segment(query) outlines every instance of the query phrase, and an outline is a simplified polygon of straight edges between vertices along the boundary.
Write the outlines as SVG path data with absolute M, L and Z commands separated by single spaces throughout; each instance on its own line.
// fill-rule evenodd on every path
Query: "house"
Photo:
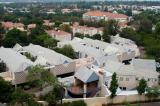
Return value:
M 27 68 L 33 65 L 33 62 L 28 59 L 24 56 L 10 48 L 5 48 L 1 47 L 0 50 L 0 60 L 4 62 L 5 63 L 7 67 L 7 71 L 5 72 L 0 73 L 0 76 L 4 78 L 5 80 L 10 81 L 12 81 L 10 82 L 14 85 L 19 84 L 26 82 Z
M 44 23 L 42 24 L 45 26 L 51 26 L 55 24 L 53 23 L 51 23 L 50 20 L 43 20 Z
M 30 24 L 26 27 L 29 29 L 33 29 L 36 28 L 36 24 Z
M 72 47 L 76 53 L 77 58 L 85 58 L 90 57 L 94 59 L 97 57 L 100 57 L 105 55 L 105 52 L 101 50 L 95 49 L 97 48 L 90 47 L 86 45 L 82 42 L 83 40 L 79 38 L 75 38 L 71 41 L 61 42 L 58 43 L 58 47 L 62 48 L 64 45 L 71 45 Z
M 114 61 L 110 60 L 107 61 L 105 65 L 106 65 L 103 69 L 105 70 L 106 74 L 105 79 L 104 77 L 104 82 L 107 87 L 111 86 L 110 85 L 111 77 L 114 72 L 117 74 L 118 84 L 120 89 L 125 90 L 135 90 L 138 85 L 140 80 L 143 78 L 147 81 L 147 85 L 150 87 L 157 86 L 158 84 L 158 78 L 159 74 L 156 70 L 156 64 L 155 60 L 139 59 L 133 59 L 129 65 L 125 65 L 119 62 Z
M 67 89 L 68 91 L 68 95 L 74 98 L 81 98 L 92 97 L 96 96 L 97 92 L 100 90 L 100 86 L 98 85 L 99 79 L 99 77 L 95 71 L 87 67 L 81 67 L 75 72 L 74 77 L 74 82 L 73 86 L 68 87 Z
M 49 30 L 47 31 L 46 31 L 50 36 L 60 41 L 70 41 L 72 37 L 73 36 L 69 33 L 61 30 Z
M 129 21 L 128 20 L 128 16 L 127 16 L 123 14 L 115 13 L 108 12 L 96 11 L 90 11 L 83 14 L 83 20 L 88 21 L 95 21 L 106 20 L 104 21 L 111 20 L 115 20 L 119 22 Z
M 76 66 L 75 62 L 71 59 L 50 49 L 46 48 L 43 47 L 38 45 L 31 44 L 27 46 L 20 48 L 22 49 L 18 51 L 22 53 L 22 54 L 26 52 L 26 53 L 30 53 L 33 57 L 36 57 L 36 59 L 34 63 L 35 64 L 39 64 L 46 68 L 47 69 L 53 74 L 58 76 L 72 73 L 75 71 Z
M 24 31 L 24 24 L 20 23 L 6 22 L 2 22 L 2 25 L 5 29 L 10 30 L 14 28 L 18 29 L 22 31 Z
M 72 31 L 74 36 L 76 33 L 82 33 L 80 34 L 92 36 L 96 34 L 98 34 L 102 35 L 103 33 L 103 28 L 98 28 L 83 26 L 78 26 L 80 25 L 76 26 L 72 26 Z

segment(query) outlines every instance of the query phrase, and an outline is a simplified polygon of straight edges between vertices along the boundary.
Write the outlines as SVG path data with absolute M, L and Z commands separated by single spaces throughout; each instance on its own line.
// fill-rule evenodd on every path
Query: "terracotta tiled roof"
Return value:
M 105 16 L 111 18 L 128 18 L 128 16 L 123 14 L 113 13 L 109 12 L 95 11 L 90 11 L 86 13 L 83 15 L 93 16 L 97 16 L 97 17 L 101 16 Z
M 50 31 L 45 31 L 50 35 L 54 35 L 52 34 L 59 36 L 68 36 L 69 35 L 70 37 L 71 34 L 67 32 L 61 30 L 55 31 L 57 30 L 48 30 Z
M 3 27 L 9 29 L 13 27 L 13 22 L 2 22 Z
M 31 29 L 36 27 L 36 24 L 29 24 L 28 27 L 28 29 Z

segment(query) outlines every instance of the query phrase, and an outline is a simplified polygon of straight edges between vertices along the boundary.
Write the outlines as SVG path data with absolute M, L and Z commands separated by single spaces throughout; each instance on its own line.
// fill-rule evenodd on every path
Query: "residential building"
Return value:
M 2 25 L 5 29 L 10 30 L 14 28 L 18 29 L 22 31 L 24 31 L 24 24 L 20 23 L 6 22 L 2 22 Z
M 111 79 L 112 74 L 115 72 L 117 74 L 118 84 L 120 88 L 120 89 L 125 90 L 135 90 L 139 83 L 139 79 L 140 81 L 143 77 L 147 82 L 147 85 L 150 87 L 157 86 L 158 84 L 158 78 L 159 74 L 156 70 L 156 64 L 155 60 L 139 59 L 133 59 L 129 65 L 125 65 L 119 62 L 114 61 L 110 60 L 107 61 L 105 65 L 106 65 L 103 69 L 105 70 L 106 74 L 105 79 L 104 77 L 104 82 L 107 87 L 111 86 L 110 85 Z
M 14 85 L 19 84 L 26 82 L 27 68 L 33 65 L 33 62 L 32 61 L 28 59 L 24 56 L 10 48 L 5 48 L 1 47 L 0 50 L 0 61 L 3 61 L 6 65 L 7 67 L 7 71 L 5 72 L 0 73 L 0 76 L 4 78 L 5 80 L 10 81 L 12 81 L 10 82 Z
M 41 65 L 47 69 L 53 74 L 59 76 L 72 73 L 74 72 L 76 67 L 76 63 L 71 59 L 50 49 L 46 48 L 43 47 L 38 45 L 30 44 L 30 45 L 23 47 L 19 50 L 18 51 L 22 53 L 22 54 L 26 52 L 26 53 L 30 53 L 33 57 L 36 57 L 36 59 L 34 63 L 36 66 L 37 64 Z M 17 50 L 16 48 L 15 50 Z
M 123 14 L 113 13 L 109 12 L 95 11 L 90 11 L 84 14 L 83 15 L 83 20 L 88 21 L 98 21 L 103 20 L 107 21 L 108 20 L 112 20 L 110 19 L 115 20 L 121 22 L 128 21 L 128 16 L 127 16 Z
M 26 27 L 29 29 L 33 29 L 36 28 L 36 24 L 30 24 Z
M 49 30 L 47 31 L 46 31 L 50 36 L 60 41 L 70 41 L 72 39 L 72 35 L 70 33 L 60 30 Z
M 83 26 L 78 26 L 80 25 L 76 26 L 77 25 L 73 26 L 72 27 L 72 31 L 74 36 L 76 33 L 82 33 L 80 34 L 92 36 L 96 34 L 102 35 L 103 33 L 103 28 L 98 28 Z

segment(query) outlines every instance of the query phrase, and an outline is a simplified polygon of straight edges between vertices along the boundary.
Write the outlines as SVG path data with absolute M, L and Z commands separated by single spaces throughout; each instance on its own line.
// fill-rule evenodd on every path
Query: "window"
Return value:
M 148 78 L 148 81 L 150 81 L 150 78 Z
M 137 76 L 136 78 L 137 82 L 139 80 Z
M 126 78 L 126 81 L 129 81 L 129 78 Z
M 120 77 L 120 81 L 123 81 L 123 77 Z

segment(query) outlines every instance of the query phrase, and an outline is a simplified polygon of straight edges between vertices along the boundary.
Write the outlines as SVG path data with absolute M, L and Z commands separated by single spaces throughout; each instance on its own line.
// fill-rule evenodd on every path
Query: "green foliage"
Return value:
M 142 19 L 144 20 L 140 20 L 139 29 L 138 31 L 141 32 L 151 33 L 152 31 L 152 21 L 149 20 L 151 19 Z
M 60 29 L 67 32 L 71 33 L 72 31 L 71 27 L 69 26 L 71 25 L 63 24 L 61 26 L 60 24 Z
M 135 31 L 131 28 L 123 28 L 121 32 L 120 31 L 120 36 L 124 38 L 130 39 L 136 42 L 136 44 L 141 45 L 142 44 L 141 37 L 142 36 L 140 36 L 135 32 L 137 31 Z
M 155 29 L 155 33 L 157 38 L 160 38 L 160 23 L 159 21 L 156 25 Z
M 19 103 L 21 106 L 25 105 L 26 106 L 42 106 L 37 102 L 36 102 L 32 96 L 26 93 L 22 90 L 18 88 L 12 93 L 11 98 L 12 96 L 12 99 L 11 104 L 17 106 Z
M 160 92 L 160 90 L 159 92 L 160 88 L 158 87 L 155 87 L 151 88 L 147 88 L 146 91 L 147 92 L 146 95 L 147 97 L 152 98 L 157 98 L 159 96 Z
M 3 103 L 10 102 L 11 98 L 11 96 L 10 96 L 13 91 L 11 83 L 6 81 L 1 77 L 0 78 L 0 102 Z
M 109 88 L 109 89 L 111 92 L 110 98 L 111 97 L 112 98 L 116 96 L 116 94 L 118 86 L 117 74 L 114 72 L 112 76 L 112 79 L 111 84 Z
M 114 20 L 111 20 L 107 21 L 107 22 L 104 28 L 103 35 L 102 37 L 105 42 L 110 42 L 110 36 L 112 35 L 116 35 L 118 31 L 118 23 Z
M 91 39 L 97 40 L 101 40 L 101 35 L 100 34 L 96 34 L 92 36 Z
M 2 61 L 0 63 L 0 73 L 3 72 L 4 72 L 8 69 L 7 68 L 6 64 Z
M 41 88 L 51 85 L 57 84 L 58 82 L 57 83 L 57 78 L 53 75 L 47 70 L 46 70 L 40 66 L 37 65 L 37 66 L 30 67 L 28 70 L 27 81 L 31 83 L 36 85 L 37 86 Z
M 141 79 L 139 82 L 139 84 L 137 88 L 138 93 L 141 95 L 143 95 L 141 94 L 145 92 L 147 87 L 147 83 L 145 79 Z
M 50 106 L 54 106 L 53 105 L 55 106 L 59 101 L 60 100 L 64 97 L 63 96 L 64 91 L 62 86 L 57 84 L 58 85 L 54 85 L 53 88 L 53 90 L 41 98 L 44 100 L 48 102 Z
M 3 37 L 4 39 L 5 30 L 1 23 L 0 24 L 0 46 L 2 45 Z
M 57 21 L 56 21 L 54 25 L 54 27 L 59 27 L 62 23 L 63 22 Z
M 34 62 L 36 59 L 36 57 L 34 57 L 29 53 L 27 52 L 23 54 L 29 59 Z
M 55 51 L 64 55 L 70 58 L 75 59 L 76 57 L 75 52 L 71 45 L 65 45 L 61 48 L 56 48 Z
M 77 37 L 83 39 L 84 37 L 84 35 L 80 33 L 75 33 L 75 37 Z
M 6 47 L 12 47 L 17 43 L 23 46 L 25 45 L 29 45 L 27 44 L 29 43 L 26 32 L 23 32 L 17 29 L 13 29 L 9 31 L 6 35 L 3 41 L 3 46 Z

